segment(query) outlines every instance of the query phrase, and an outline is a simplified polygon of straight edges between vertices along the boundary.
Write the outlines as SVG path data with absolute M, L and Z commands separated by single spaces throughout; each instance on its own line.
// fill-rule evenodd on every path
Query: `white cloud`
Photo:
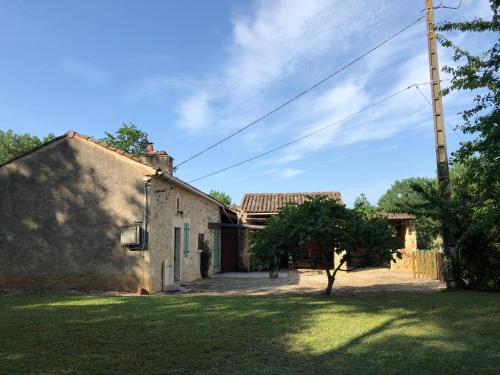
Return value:
M 208 79 L 202 80 L 190 90 L 190 95 L 178 102 L 180 118 L 178 124 L 187 130 L 208 131 L 213 135 L 225 134 L 250 122 L 361 54 L 418 16 L 421 6 L 415 5 L 415 12 L 408 10 L 408 20 L 398 19 L 397 25 L 380 22 L 389 18 L 394 11 L 400 11 L 399 2 L 383 2 L 361 1 L 354 7 L 345 6 L 345 2 L 332 0 L 308 1 L 288 1 L 258 2 L 252 13 L 234 18 L 232 39 L 227 47 L 228 59 Z M 241 143 L 241 150 L 265 151 L 336 122 L 411 84 L 429 81 L 425 24 L 421 22 L 334 78 L 273 115 L 233 140 Z M 336 124 L 273 155 L 272 160 L 262 160 L 260 165 L 284 164 L 298 160 L 313 152 L 330 147 L 363 144 L 395 136 L 406 131 L 421 131 L 422 126 L 432 121 L 429 106 L 414 88 L 352 119 Z M 449 62 L 449 56 L 443 53 L 441 66 Z M 429 93 L 428 86 L 422 86 L 422 91 Z M 225 114 L 220 122 L 221 108 Z M 208 121 L 215 118 L 217 126 Z M 258 98 L 258 102 L 247 99 L 253 97 Z
M 111 79 L 111 75 L 110 73 L 91 64 L 81 61 L 74 59 L 66 59 L 61 62 L 61 66 L 65 72 L 89 83 L 93 85 L 96 85 L 108 83 Z
M 198 92 L 183 100 L 179 103 L 178 112 L 180 116 L 179 125 L 192 132 L 205 128 L 209 123 L 211 117 L 207 94 L 202 92 Z
M 293 75 L 300 80 L 305 80 L 310 84 L 310 77 L 302 76 L 305 68 L 310 73 L 315 67 L 318 58 L 335 49 L 338 54 L 343 50 L 351 50 L 351 45 L 347 41 L 353 36 L 361 40 L 362 36 L 360 32 L 362 27 L 372 27 L 374 31 L 378 28 L 374 21 L 385 8 L 370 6 L 369 0 L 360 0 L 356 7 L 345 7 L 340 0 L 294 1 L 281 0 L 272 2 L 264 1 L 258 2 L 251 16 L 246 15 L 234 17 L 232 38 L 226 49 L 228 51 L 227 62 L 221 65 L 219 70 L 191 91 L 195 98 L 202 92 L 208 105 L 214 112 L 214 118 L 219 118 L 219 109 L 223 106 L 223 112 L 237 111 L 231 115 L 232 122 L 223 122 L 216 127 L 222 132 L 244 125 L 244 121 L 247 117 L 240 107 L 242 102 L 246 103 L 247 113 L 255 115 L 267 107 L 274 91 L 281 89 L 281 84 L 289 84 L 282 80 Z M 182 127 L 191 128 L 190 124 L 181 119 L 178 124 Z M 248 98 L 258 98 L 259 102 L 248 103 Z M 184 107 L 186 103 L 183 99 L 177 105 Z
M 280 177 L 284 179 L 290 178 L 301 174 L 305 172 L 304 171 L 299 169 L 291 168 L 286 168 L 281 172 Z

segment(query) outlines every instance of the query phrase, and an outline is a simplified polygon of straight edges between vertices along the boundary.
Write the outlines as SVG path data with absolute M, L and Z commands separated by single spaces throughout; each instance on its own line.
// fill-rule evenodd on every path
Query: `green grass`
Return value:
M 145 373 L 190 373 L 293 374 L 297 373 L 354 374 L 372 373 L 389 374 L 500 373 L 500 295 L 467 292 L 428 294 L 396 294 L 324 298 L 320 297 L 183 296 L 113 297 L 52 295 L 18 296 L 0 296 L 0 374 L 28 373 Z

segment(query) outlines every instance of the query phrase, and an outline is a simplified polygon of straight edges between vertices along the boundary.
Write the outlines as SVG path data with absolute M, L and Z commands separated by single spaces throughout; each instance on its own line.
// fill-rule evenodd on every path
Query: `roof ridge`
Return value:
M 152 166 L 145 162 L 139 157 L 133 155 L 123 150 L 119 149 L 104 142 L 96 139 L 92 137 L 76 132 L 70 129 L 65 135 L 69 138 L 73 138 L 77 137 L 91 142 L 102 147 L 107 149 L 121 156 L 123 156 L 129 159 L 139 163 L 152 169 L 158 171 L 159 169 Z
M 336 191 L 327 191 L 323 192 L 306 192 L 274 193 L 245 193 L 242 198 L 241 207 L 242 211 L 249 213 L 277 213 L 286 203 L 300 204 L 306 201 L 310 197 L 324 196 L 328 198 L 333 199 L 338 202 L 342 202 L 340 192 Z
M 322 191 L 320 192 L 280 192 L 270 193 L 266 192 L 260 193 L 244 193 L 244 196 L 255 195 L 298 195 L 317 194 L 329 194 L 333 193 L 338 194 L 341 192 L 337 191 Z

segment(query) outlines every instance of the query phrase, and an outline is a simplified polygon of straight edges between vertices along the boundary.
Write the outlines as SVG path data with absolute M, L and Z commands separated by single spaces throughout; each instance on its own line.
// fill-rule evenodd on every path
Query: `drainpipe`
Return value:
M 142 243 L 140 249 L 143 250 L 147 250 L 148 246 L 148 234 L 147 230 L 148 226 L 148 187 L 151 186 L 151 177 L 143 177 L 144 195 L 143 217 L 142 228 L 143 236 Z

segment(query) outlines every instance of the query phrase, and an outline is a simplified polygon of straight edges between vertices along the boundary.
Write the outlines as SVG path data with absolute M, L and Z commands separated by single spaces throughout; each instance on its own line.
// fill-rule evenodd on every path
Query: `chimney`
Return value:
M 166 174 L 173 175 L 173 158 L 164 151 L 154 151 L 153 142 L 148 142 L 145 152 L 141 157 L 142 161 L 147 164 L 154 168 L 159 169 Z

